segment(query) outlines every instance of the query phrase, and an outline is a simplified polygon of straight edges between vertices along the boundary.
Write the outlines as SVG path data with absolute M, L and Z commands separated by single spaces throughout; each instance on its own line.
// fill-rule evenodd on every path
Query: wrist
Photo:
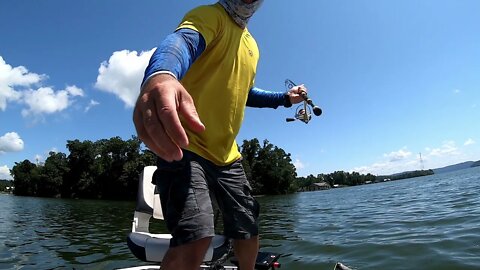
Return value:
M 284 94 L 284 107 L 288 108 L 292 106 L 292 105 L 289 94 L 288 93 L 288 92 Z
M 147 82 L 151 80 L 154 77 L 159 77 L 157 76 L 165 77 L 169 77 L 177 80 L 177 79 L 176 75 L 172 72 L 167 70 L 162 70 L 154 72 L 145 79 L 141 86 L 142 89 L 143 87 L 143 86 L 147 84 Z

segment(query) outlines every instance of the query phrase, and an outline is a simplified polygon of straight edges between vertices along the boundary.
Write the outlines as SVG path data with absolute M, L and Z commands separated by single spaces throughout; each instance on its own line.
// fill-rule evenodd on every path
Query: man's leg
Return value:
M 219 207 L 222 211 L 224 226 L 224 232 L 226 236 L 234 240 L 234 247 L 235 255 L 239 262 L 241 270 L 253 270 L 254 268 L 259 246 L 258 229 L 258 220 L 260 207 L 258 203 L 251 194 L 252 189 L 247 179 L 240 160 L 238 160 L 227 167 L 223 167 L 218 171 L 216 181 L 212 185 Z
M 239 262 L 240 269 L 245 270 L 252 270 L 254 269 L 259 247 L 259 243 L 258 236 L 251 237 L 253 238 L 242 240 L 234 240 L 234 249 L 235 255 Z
M 214 235 L 213 212 L 208 186 L 206 182 L 204 171 L 199 163 L 195 159 L 194 154 L 184 150 L 184 157 L 181 161 L 175 162 L 167 162 L 159 159 L 157 163 L 157 169 L 154 174 L 154 179 L 158 189 L 167 228 L 172 235 L 170 242 L 170 247 L 162 262 L 162 270 L 197 270 L 203 261 L 206 252 Z
M 198 270 L 199 266 L 203 261 L 206 252 L 210 244 L 212 238 L 210 237 L 194 241 L 190 243 L 170 248 L 164 258 L 161 264 L 161 270 Z

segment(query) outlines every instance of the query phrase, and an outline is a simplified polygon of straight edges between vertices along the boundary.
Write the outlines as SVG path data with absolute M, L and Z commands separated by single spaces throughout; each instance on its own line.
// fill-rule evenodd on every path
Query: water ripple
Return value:
M 420 269 L 425 270 L 480 269 L 480 167 L 457 172 L 363 186 L 279 196 L 262 197 L 258 199 L 262 207 L 260 236 L 262 249 L 284 254 L 281 263 L 284 269 L 297 269 L 306 270 L 330 269 L 338 260 L 356 269 Z M 29 198 L 0 194 L 0 269 L 110 269 L 133 266 L 141 264 L 130 253 L 125 242 L 125 236 L 129 232 L 134 204 L 130 202 L 120 202 Z M 156 229 L 165 231 L 160 224 Z

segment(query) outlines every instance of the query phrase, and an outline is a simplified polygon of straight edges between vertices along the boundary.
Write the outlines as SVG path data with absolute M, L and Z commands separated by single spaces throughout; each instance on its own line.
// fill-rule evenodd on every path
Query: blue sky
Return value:
M 459 162 L 480 159 L 480 15 L 480 0 L 411 0 L 397 1 L 363 0 L 336 1 L 308 0 L 303 1 L 267 0 L 251 21 L 249 28 L 259 44 L 260 56 L 256 84 L 263 89 L 283 91 L 285 78 L 307 85 L 311 97 L 325 112 L 307 125 L 300 122 L 286 123 L 284 118 L 293 116 L 295 109 L 247 109 L 244 124 L 238 138 L 240 144 L 245 139 L 266 139 L 290 153 L 300 176 L 344 170 L 364 173 L 383 174 L 423 168 L 419 158 L 421 152 L 424 168 L 435 168 Z M 0 178 L 10 178 L 9 171 L 15 163 L 28 159 L 33 162 L 45 160 L 50 150 L 68 153 L 65 147 L 67 140 L 96 140 L 118 136 L 128 140 L 135 133 L 131 115 L 144 68 L 152 51 L 164 37 L 174 29 L 185 12 L 198 4 L 209 4 L 215 1 L 136 1 L 114 0 L 93 1 L 27 0 L 1 0 L 0 5 Z

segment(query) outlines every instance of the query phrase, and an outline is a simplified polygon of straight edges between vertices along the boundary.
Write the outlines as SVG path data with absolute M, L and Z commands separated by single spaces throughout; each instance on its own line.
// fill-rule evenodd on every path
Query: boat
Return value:
M 163 215 L 161 207 L 160 198 L 154 184 L 152 184 L 152 178 L 157 166 L 146 166 L 140 174 L 136 205 L 133 217 L 132 228 L 127 237 L 127 244 L 132 254 L 140 260 L 146 263 L 160 264 L 169 246 L 170 240 L 172 236 L 169 234 L 158 234 L 150 232 L 150 219 L 163 220 Z M 232 240 L 222 235 L 215 235 L 213 238 L 204 258 L 204 262 L 199 268 L 203 270 L 234 270 L 238 269 L 238 262 L 233 255 Z M 255 269 L 262 270 L 272 270 L 280 267 L 281 265 L 278 261 L 281 255 L 275 253 L 258 251 Z M 117 270 L 147 270 L 160 269 L 160 265 L 146 265 L 119 269 Z
M 156 220 L 163 220 L 163 213 L 161 207 L 160 198 L 155 186 L 152 182 L 153 175 L 157 166 L 145 166 L 139 177 L 139 182 L 136 205 L 134 212 L 131 231 L 127 237 L 127 244 L 132 254 L 140 260 L 148 264 L 141 266 L 117 269 L 120 270 L 156 270 L 160 269 L 160 264 L 165 254 L 169 247 L 169 243 L 172 236 L 169 234 L 158 234 L 150 232 L 150 220 L 152 217 Z M 204 259 L 204 263 L 200 266 L 199 270 L 238 270 L 238 261 L 233 255 L 232 240 L 222 235 L 215 235 L 212 240 Z M 281 254 L 274 253 L 266 251 L 258 251 L 255 269 L 260 270 L 274 270 L 281 267 L 279 260 Z M 337 263 L 332 270 L 353 270 L 341 263 Z
M 333 270 L 352 270 L 352 269 L 339 262 L 337 262 L 336 265 L 335 265 Z

